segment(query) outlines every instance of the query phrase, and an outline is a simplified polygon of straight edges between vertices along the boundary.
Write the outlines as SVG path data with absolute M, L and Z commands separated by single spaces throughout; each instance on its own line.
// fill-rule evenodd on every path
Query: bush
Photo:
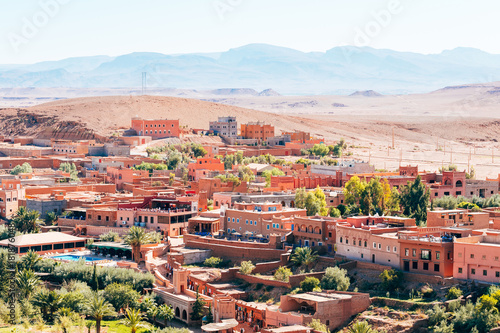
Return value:
M 391 291 L 396 289 L 400 287 L 403 279 L 403 272 L 392 269 L 389 269 L 391 270 L 385 270 L 378 276 L 381 278 L 382 282 L 381 286 L 384 290 Z
M 250 261 L 244 261 L 240 263 L 240 268 L 239 272 L 243 274 L 251 274 L 251 272 L 255 269 L 255 265 Z
M 288 268 L 283 266 L 280 266 L 276 271 L 274 275 L 274 279 L 279 281 L 288 282 L 291 275 L 293 275 L 292 271 Z
M 448 291 L 446 295 L 446 297 L 448 300 L 452 300 L 460 298 L 462 295 L 462 290 L 458 288 L 454 287 L 451 287 Z
M 426 299 L 430 299 L 436 296 L 436 292 L 428 285 L 426 285 L 422 287 L 420 291 L 422 295 L 422 297 Z
M 220 266 L 222 262 L 222 259 L 218 257 L 210 257 L 205 260 L 203 264 L 208 267 L 213 267 L 215 268 Z
M 350 280 L 347 274 L 347 270 L 336 267 L 328 267 L 325 271 L 325 273 L 321 281 L 321 289 L 332 290 L 345 291 L 349 288 L 350 284 Z
M 300 288 L 305 292 L 310 292 L 314 290 L 319 287 L 320 283 L 319 279 L 318 279 L 314 277 L 306 277 L 300 284 Z
M 100 286 L 103 288 L 113 283 L 129 284 L 134 286 L 134 289 L 140 292 L 147 288 L 152 288 L 155 280 L 154 276 L 152 274 L 139 272 L 132 270 L 123 268 L 107 267 L 99 267 L 97 270 L 97 278 Z M 86 265 L 84 261 L 77 261 L 79 262 L 63 263 L 59 264 L 54 267 L 51 279 L 56 282 L 61 283 L 65 281 L 75 280 L 85 282 L 91 281 L 93 272 L 93 266 Z
M 447 319 L 447 315 L 445 309 L 439 305 L 435 305 L 433 308 L 426 311 L 426 315 L 428 316 L 428 321 L 429 327 L 432 327 L 438 324 L 442 321 Z

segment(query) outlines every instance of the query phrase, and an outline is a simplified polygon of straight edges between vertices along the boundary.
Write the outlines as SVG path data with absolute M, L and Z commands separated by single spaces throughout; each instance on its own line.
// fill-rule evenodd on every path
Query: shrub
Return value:
M 389 269 L 391 270 L 384 270 L 379 276 L 382 280 L 382 282 L 381 287 L 385 290 L 394 290 L 400 287 L 401 284 L 403 279 L 403 272 L 392 269 Z
M 280 266 L 276 271 L 274 275 L 274 279 L 279 281 L 288 282 L 291 275 L 293 275 L 292 271 L 288 268 L 283 266 Z
M 320 283 L 319 279 L 318 279 L 314 277 L 306 277 L 302 282 L 301 280 L 300 287 L 301 289 L 306 292 L 310 292 L 314 290 L 319 287 Z
M 429 328 L 438 324 L 442 321 L 447 319 L 447 317 L 446 312 L 444 308 L 436 304 L 433 308 L 426 311 L 426 315 L 428 316 L 428 320 Z
M 446 295 L 446 297 L 448 300 L 452 300 L 457 299 L 462 296 L 462 290 L 458 288 L 454 287 L 451 287 L 448 291 Z
M 255 269 L 255 265 L 250 261 L 244 261 L 240 263 L 240 268 L 239 272 L 243 274 L 251 274 L 251 272 Z
M 330 333 L 330 331 L 326 325 L 322 323 L 321 322 L 319 319 L 312 319 L 311 322 L 307 323 L 309 324 L 307 325 L 315 331 L 327 333 Z
M 321 281 L 321 288 L 324 289 L 331 290 L 346 291 L 350 285 L 350 281 L 347 275 L 347 270 L 336 267 L 328 267 L 325 271 L 325 273 Z
M 436 293 L 429 285 L 426 285 L 422 287 L 420 291 L 422 295 L 423 298 L 428 299 L 435 297 Z
M 221 265 L 222 261 L 222 259 L 218 257 L 209 257 L 211 258 L 207 258 L 204 262 L 204 266 L 211 267 L 218 267 Z

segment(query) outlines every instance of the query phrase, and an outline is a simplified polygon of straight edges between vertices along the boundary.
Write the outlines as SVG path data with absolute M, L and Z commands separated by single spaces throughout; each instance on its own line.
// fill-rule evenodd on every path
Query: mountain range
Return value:
M 78 57 L 25 65 L 0 65 L 0 88 L 32 87 L 37 88 L 65 87 L 78 88 L 141 88 L 141 72 L 147 72 L 147 84 L 148 88 L 207 89 L 246 88 L 260 91 L 270 88 L 281 94 L 294 95 L 342 94 L 347 95 L 359 90 L 373 90 L 382 94 L 400 94 L 428 92 L 445 86 L 496 81 L 500 81 L 500 56 L 471 48 L 458 48 L 437 54 L 422 54 L 364 47 L 336 47 L 324 52 L 313 52 L 307 53 L 288 48 L 264 44 L 251 44 L 218 53 L 169 55 L 145 52 L 128 54 L 115 57 L 105 56 Z

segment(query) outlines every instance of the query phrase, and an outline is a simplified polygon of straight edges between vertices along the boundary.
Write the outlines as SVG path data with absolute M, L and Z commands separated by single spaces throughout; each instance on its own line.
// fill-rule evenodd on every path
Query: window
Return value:
M 349 244 L 349 240 L 347 238 L 346 240 L 346 244 Z
M 97 220 L 101 221 L 99 220 L 101 220 L 101 215 L 98 215 Z
M 473 259 L 474 259 L 474 254 L 470 254 L 470 258 Z
M 248 218 L 246 221 L 246 224 L 248 224 Z
M 235 218 L 232 218 L 232 222 L 234 223 L 235 222 Z
M 381 249 L 381 243 L 378 244 L 378 249 Z
M 413 261 L 412 264 L 412 268 L 416 270 L 417 268 L 418 270 L 418 262 L 417 261 Z
M 409 250 L 407 247 L 405 250 L 405 256 L 409 256 Z
M 440 270 L 440 265 L 438 264 L 434 264 L 434 270 L 435 272 L 439 272 Z
M 436 260 L 439 260 L 440 258 L 440 253 L 438 250 L 435 255 L 436 256 Z
M 227 220 L 229 223 L 231 220 L 231 218 L 228 217 Z
M 471 274 L 475 275 L 473 274 L 475 274 L 475 269 L 471 269 Z
M 344 242 L 343 241 L 343 237 L 340 237 L 340 243 Z
M 498 278 L 500 277 L 500 272 L 496 271 L 498 272 L 495 272 L 495 277 Z
M 486 260 L 486 255 L 482 255 L 482 260 Z
M 396 253 L 397 251 L 397 246 L 394 246 L 393 248 L 393 252 Z
M 458 273 L 460 273 L 460 275 L 463 271 L 461 267 L 458 268 Z
M 364 242 L 364 247 L 367 247 L 367 241 Z
M 416 249 L 412 249 L 412 256 L 415 257 L 416 257 Z
M 270 225 L 267 225 L 267 230 L 271 229 L 270 228 Z
M 429 250 L 422 250 L 421 253 L 421 259 L 426 260 L 431 260 L 431 251 Z
M 495 256 L 494 260 L 497 261 L 499 260 L 499 257 L 497 256 Z
M 358 241 L 358 246 L 361 246 L 361 240 Z
M 373 248 L 377 249 L 376 248 L 376 242 L 373 242 Z
M 483 276 L 487 276 L 487 270 L 483 270 Z
M 425 262 L 423 264 L 423 270 L 428 270 L 429 268 L 429 263 Z
M 386 246 L 387 253 L 388 252 L 390 252 L 390 246 Z
M 237 223 L 239 223 L 239 218 L 237 218 Z

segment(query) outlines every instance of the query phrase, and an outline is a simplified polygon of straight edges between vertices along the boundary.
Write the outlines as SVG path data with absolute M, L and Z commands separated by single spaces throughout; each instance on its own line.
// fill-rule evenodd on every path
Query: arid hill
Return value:
M 220 116 L 236 115 L 239 123 L 254 121 L 261 121 L 274 124 L 278 130 L 290 130 L 294 129 L 309 130 L 305 120 L 299 117 L 285 116 L 233 106 L 191 99 L 171 97 L 149 96 L 107 96 L 103 97 L 89 97 L 61 100 L 38 105 L 27 108 L 0 109 L 0 135 L 32 135 L 38 137 L 48 138 L 52 137 L 74 139 L 81 139 L 94 138 L 104 141 L 116 131 L 129 129 L 131 118 L 137 116 L 149 119 L 156 118 L 179 119 L 181 126 L 187 126 L 191 128 L 208 128 L 210 120 L 215 120 Z

